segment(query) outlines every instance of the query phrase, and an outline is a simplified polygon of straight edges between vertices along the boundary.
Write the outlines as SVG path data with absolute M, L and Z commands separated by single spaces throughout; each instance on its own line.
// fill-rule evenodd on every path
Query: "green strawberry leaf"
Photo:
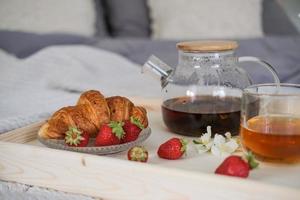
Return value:
M 147 151 L 144 147 L 140 146 L 136 146 L 129 150 L 130 160 L 137 161 L 146 161 L 148 157 L 148 155 Z
M 76 127 L 69 127 L 69 131 L 71 131 L 75 133 L 81 134 L 82 132 Z
M 252 152 L 250 150 L 246 155 L 246 160 L 247 160 L 249 165 L 251 169 L 254 169 L 258 167 L 259 165 L 259 164 L 256 160 Z
M 112 131 L 115 135 L 117 137 L 120 139 L 123 138 L 124 134 L 124 131 L 122 126 L 125 124 L 123 122 L 111 121 L 109 124 L 109 125 L 112 129 Z
M 79 145 L 82 140 L 83 140 L 85 139 L 81 136 L 82 134 L 82 130 L 81 132 L 78 128 L 74 127 L 69 127 L 68 131 L 66 131 L 65 136 L 65 143 L 72 145 L 76 145 L 75 146 Z
M 142 123 L 141 123 L 139 119 L 132 116 L 130 118 L 131 123 L 135 124 L 137 126 L 141 129 L 144 129 L 144 127 Z
M 180 141 L 182 145 L 181 149 L 179 149 L 183 152 L 186 152 L 188 141 L 186 139 L 182 138 L 181 137 Z

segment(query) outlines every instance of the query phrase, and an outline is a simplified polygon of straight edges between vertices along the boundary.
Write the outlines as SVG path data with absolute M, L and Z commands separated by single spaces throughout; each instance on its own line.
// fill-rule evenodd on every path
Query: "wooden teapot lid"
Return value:
M 223 41 L 219 40 L 211 41 L 204 40 L 202 41 L 193 41 L 183 42 L 177 43 L 177 49 L 181 50 L 185 52 L 213 52 L 224 51 L 233 50 L 237 48 L 238 47 L 238 43 L 235 41 Z

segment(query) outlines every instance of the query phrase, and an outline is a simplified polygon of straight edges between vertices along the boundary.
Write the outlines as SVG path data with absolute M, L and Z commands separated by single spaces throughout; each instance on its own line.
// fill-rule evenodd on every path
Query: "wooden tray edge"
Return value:
M 177 198 L 181 197 L 198 198 L 200 190 L 202 191 L 201 197 L 207 195 L 210 199 L 219 198 L 230 199 L 240 197 L 244 199 L 256 199 L 254 194 L 258 194 L 257 198 L 262 196 L 274 199 L 297 199 L 300 195 L 300 191 L 291 188 L 263 183 L 257 181 L 217 176 L 210 174 L 191 172 L 185 170 L 175 169 L 171 169 L 151 164 L 144 164 L 126 161 L 113 158 L 96 156 L 87 154 L 64 151 L 22 144 L 36 139 L 38 129 L 46 121 L 42 121 L 0 135 L 0 179 L 49 188 L 72 193 L 82 194 L 96 197 L 134 199 L 140 199 L 143 197 L 138 194 L 127 197 L 123 190 L 110 191 L 100 190 L 96 188 L 88 189 L 82 189 L 86 183 L 85 176 L 92 177 L 89 181 L 97 183 L 100 188 L 106 187 L 108 183 L 111 187 L 122 188 L 125 184 L 128 191 L 137 190 L 145 191 L 145 187 L 148 188 L 144 194 L 148 197 L 156 198 L 158 194 L 154 190 L 160 190 L 161 195 L 167 198 L 175 197 Z M 128 178 L 113 184 L 109 174 L 115 173 Z M 85 175 L 70 177 L 70 170 L 79 174 Z M 133 184 L 131 187 L 132 182 L 141 182 L 141 185 Z M 41 173 L 44 176 L 36 176 Z M 202 187 L 206 189 L 205 190 L 198 189 Z M 225 195 L 229 192 L 232 195 Z M 67 163 L 65 158 L 69 158 Z M 62 162 L 63 166 L 58 165 Z M 56 166 L 53 168 L 48 166 Z M 179 192 L 177 188 L 181 188 Z M 157 188 L 159 184 L 161 187 Z
M 40 121 L 26 126 L 24 127 L 9 131 L 9 132 L 4 133 L 0 134 L 0 141 L 6 142 L 21 143 L 26 143 L 31 141 L 37 138 L 37 132 L 39 129 L 46 121 Z
M 105 198 L 143 199 L 143 197 L 155 198 L 159 195 L 165 198 L 178 198 L 185 197 L 192 198 L 208 196 L 211 199 L 223 197 L 225 199 L 239 198 L 248 199 L 256 199 L 255 196 L 260 199 L 262 195 L 268 199 L 297 199 L 300 195 L 300 191 L 294 189 L 262 183 L 256 181 L 212 175 L 203 173 L 190 172 L 185 170 L 165 168 L 156 165 L 126 161 L 108 157 L 101 157 L 93 155 L 50 149 L 42 147 L 6 142 L 0 142 L 0 179 L 49 188 L 67 192 Z

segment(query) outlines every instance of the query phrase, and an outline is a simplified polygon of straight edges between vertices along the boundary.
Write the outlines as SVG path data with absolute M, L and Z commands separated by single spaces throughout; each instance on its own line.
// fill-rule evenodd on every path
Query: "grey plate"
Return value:
M 43 144 L 48 147 L 56 149 L 59 149 L 71 151 L 86 153 L 99 155 L 103 155 L 116 153 L 128 150 L 128 149 L 137 145 L 141 143 L 147 139 L 150 135 L 151 134 L 151 130 L 148 126 L 147 128 L 143 129 L 139 136 L 136 140 L 131 142 L 118 145 L 107 146 L 97 147 L 93 146 L 95 142 L 95 138 L 91 138 L 87 147 L 73 147 L 67 146 L 64 142 L 64 140 L 50 139 L 45 139 L 38 136 L 38 140 Z

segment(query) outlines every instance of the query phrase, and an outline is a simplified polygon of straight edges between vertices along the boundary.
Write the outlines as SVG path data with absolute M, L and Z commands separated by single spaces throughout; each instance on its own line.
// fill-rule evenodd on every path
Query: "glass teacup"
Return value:
M 274 84 L 263 84 L 259 85 L 253 85 L 244 90 L 242 100 L 242 102 L 240 136 L 242 145 L 244 149 L 252 151 L 255 156 L 259 159 L 267 161 L 284 162 L 296 162 L 300 161 L 300 85 L 290 84 L 280 84 L 280 88 Z

